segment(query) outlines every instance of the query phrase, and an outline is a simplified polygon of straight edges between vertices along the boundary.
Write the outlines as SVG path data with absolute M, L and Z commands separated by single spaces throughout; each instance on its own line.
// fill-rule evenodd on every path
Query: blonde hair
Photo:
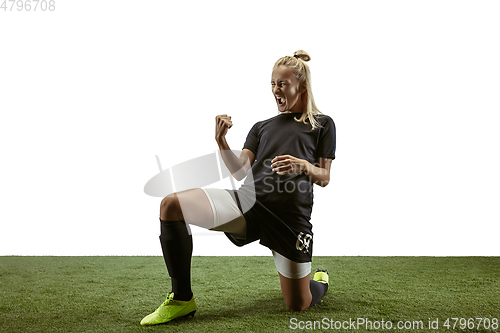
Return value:
M 306 105 L 307 112 L 303 113 L 301 117 L 298 119 L 294 117 L 295 121 L 307 124 L 306 119 L 310 120 L 313 130 L 318 127 L 322 127 L 320 123 L 317 121 L 315 116 L 323 114 L 316 106 L 312 92 L 311 83 L 311 76 L 309 66 L 305 63 L 311 59 L 308 53 L 302 50 L 294 52 L 293 56 L 285 56 L 281 58 L 274 64 L 273 69 L 282 65 L 289 67 L 299 83 L 299 87 L 301 88 L 305 86 L 306 90 L 303 94 L 304 101 Z

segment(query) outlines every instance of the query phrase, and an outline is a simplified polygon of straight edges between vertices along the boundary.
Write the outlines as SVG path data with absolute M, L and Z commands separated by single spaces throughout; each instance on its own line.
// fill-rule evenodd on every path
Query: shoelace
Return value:
M 162 305 L 167 305 L 173 302 L 174 300 L 174 295 L 171 291 L 171 294 L 170 292 L 167 298 Z

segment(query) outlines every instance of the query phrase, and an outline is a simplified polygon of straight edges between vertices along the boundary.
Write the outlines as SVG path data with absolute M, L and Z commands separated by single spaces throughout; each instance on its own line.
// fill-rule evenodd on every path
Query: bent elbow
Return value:
M 233 175 L 233 176 L 237 181 L 241 181 L 244 177 L 238 177 L 237 175 Z
M 232 175 L 237 181 L 241 181 L 242 180 L 246 177 L 246 173 L 244 172 L 242 171 L 244 170 L 239 170 L 239 171 L 232 174 Z

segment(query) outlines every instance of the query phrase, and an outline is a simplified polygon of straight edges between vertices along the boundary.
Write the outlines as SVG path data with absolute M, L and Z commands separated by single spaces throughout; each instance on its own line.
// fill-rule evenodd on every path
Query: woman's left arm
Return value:
M 332 159 L 328 158 L 319 158 L 319 167 L 317 167 L 307 161 L 303 160 L 307 163 L 306 166 L 305 174 L 309 176 L 314 183 L 322 187 L 326 187 L 329 183 L 330 179 L 330 170 Z
M 310 177 L 313 182 L 319 186 L 324 187 L 328 185 L 330 178 L 330 170 L 332 159 L 328 158 L 319 158 L 319 167 L 315 166 L 306 160 L 300 159 L 290 155 L 280 155 L 282 156 L 277 156 L 271 161 L 271 165 L 274 171 L 281 175 L 291 173 L 299 173 L 303 172 Z

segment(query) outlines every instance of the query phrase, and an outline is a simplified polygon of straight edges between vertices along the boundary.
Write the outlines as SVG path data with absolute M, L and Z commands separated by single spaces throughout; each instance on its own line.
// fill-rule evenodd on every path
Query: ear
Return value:
M 302 89 L 301 87 L 299 91 L 301 95 L 302 94 L 305 92 L 306 92 L 307 89 L 306 86 L 302 86 Z

